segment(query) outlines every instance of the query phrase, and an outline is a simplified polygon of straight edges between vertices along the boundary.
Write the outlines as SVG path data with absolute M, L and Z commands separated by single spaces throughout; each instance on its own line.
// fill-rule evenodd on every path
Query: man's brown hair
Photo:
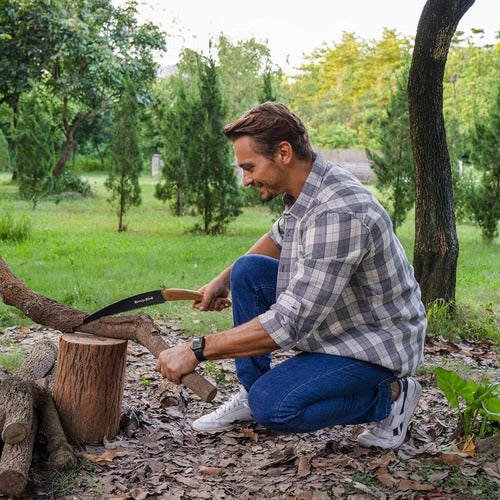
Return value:
M 225 125 L 223 132 L 231 142 L 244 135 L 253 138 L 256 152 L 269 159 L 273 158 L 281 141 L 288 141 L 299 159 L 314 161 L 316 154 L 311 146 L 307 130 L 304 124 L 297 115 L 290 111 L 284 104 L 275 102 L 266 102 L 255 107 L 231 124 Z

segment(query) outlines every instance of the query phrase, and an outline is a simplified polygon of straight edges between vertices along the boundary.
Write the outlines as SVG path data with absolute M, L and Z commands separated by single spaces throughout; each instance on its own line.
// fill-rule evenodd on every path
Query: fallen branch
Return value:
M 88 314 L 82 311 L 69 307 L 35 292 L 22 283 L 10 270 L 0 255 L 0 296 L 5 304 L 14 306 L 34 321 L 65 333 L 83 332 L 104 337 L 132 340 L 144 346 L 157 358 L 161 352 L 169 347 L 161 336 L 160 329 L 148 315 L 142 314 L 132 316 L 112 317 L 104 317 L 94 322 L 82 325 L 83 320 Z M 182 383 L 192 390 L 204 401 L 211 401 L 216 393 L 216 388 L 200 375 L 194 372 L 183 377 Z

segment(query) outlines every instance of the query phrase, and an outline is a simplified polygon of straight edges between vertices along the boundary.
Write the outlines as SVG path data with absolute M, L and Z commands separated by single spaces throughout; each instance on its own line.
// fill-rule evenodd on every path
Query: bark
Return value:
M 0 461 L 0 493 L 9 496 L 21 496 L 26 486 L 31 463 L 33 446 L 39 424 L 47 439 L 47 447 L 49 454 L 49 461 L 56 469 L 61 470 L 76 466 L 76 457 L 64 434 L 52 396 L 48 390 L 49 380 L 44 378 L 34 381 L 29 378 L 42 377 L 50 371 L 56 359 L 57 349 L 53 343 L 45 339 L 34 344 L 22 365 L 16 374 L 10 374 L 5 370 L 0 370 L 0 427 L 4 444 L 3 451 Z
M 72 333 L 76 331 L 110 338 L 132 340 L 145 347 L 157 358 L 161 352 L 169 347 L 162 337 L 159 328 L 149 316 L 142 314 L 133 316 L 111 317 L 104 317 L 91 323 L 82 325 L 83 319 L 89 314 L 69 307 L 35 292 L 19 281 L 0 256 L 0 296 L 5 304 L 13 306 L 17 308 L 34 321 L 66 333 Z M 200 375 L 194 372 L 183 377 L 182 383 L 192 390 L 204 401 L 210 401 L 215 397 L 216 388 Z
M 0 402 L 3 409 L 5 417 L 1 439 L 6 443 L 13 444 L 19 443 L 25 439 L 31 429 L 34 415 L 33 411 L 34 401 L 30 382 L 26 381 L 14 376 L 12 376 L 3 380 L 0 390 Z
M 17 376 L 29 380 L 36 380 L 45 377 L 53 367 L 56 361 L 58 352 L 57 347 L 54 343 L 49 340 L 40 340 L 33 345 L 24 360 L 23 363 L 16 373 Z
M 409 77 L 408 90 L 410 128 L 415 166 L 415 185 L 416 189 L 415 216 L 415 234 L 414 261 L 415 275 L 421 287 L 423 303 L 427 305 L 438 299 L 443 299 L 447 302 L 453 302 L 455 297 L 456 271 L 459 248 L 454 215 L 450 161 L 447 147 L 443 113 L 443 82 L 445 66 L 452 37 L 462 16 L 474 2 L 474 0 L 429 0 L 425 5 L 418 25 Z
M 28 481 L 28 473 L 31 465 L 34 442 L 37 430 L 37 418 L 35 414 L 28 434 L 24 440 L 17 444 L 4 444 L 0 462 L 0 493 L 10 497 L 20 497 L 23 493 Z
M 177 406 L 181 410 L 185 408 L 185 402 L 181 390 L 180 386 L 174 384 L 167 379 L 163 379 L 160 384 L 158 391 L 158 398 L 162 407 L 165 408 L 173 406 Z
M 50 388 L 50 381 L 45 378 L 35 381 L 39 387 L 38 398 L 40 421 L 40 429 L 45 434 L 47 443 L 47 450 L 49 453 L 49 463 L 57 470 L 61 471 L 71 469 L 77 466 L 77 461 L 73 449 L 68 442 L 59 417 Z
M 66 435 L 75 442 L 84 444 L 102 442 L 104 438 L 113 439 L 119 428 L 125 379 L 127 340 L 103 338 L 90 335 L 75 335 L 65 334 L 60 338 L 59 354 L 54 391 L 54 398 Z
M 66 96 L 63 101 L 63 112 L 62 119 L 64 131 L 66 137 L 66 141 L 62 151 L 59 157 L 53 172 L 53 177 L 59 177 L 64 170 L 66 164 L 70 157 L 72 152 L 76 151 L 77 143 L 74 139 L 74 135 L 77 129 L 85 122 L 92 119 L 101 114 L 108 108 L 110 104 L 106 102 L 102 102 L 100 108 L 94 111 L 90 112 L 75 119 L 73 123 L 70 124 L 68 120 L 68 99 Z

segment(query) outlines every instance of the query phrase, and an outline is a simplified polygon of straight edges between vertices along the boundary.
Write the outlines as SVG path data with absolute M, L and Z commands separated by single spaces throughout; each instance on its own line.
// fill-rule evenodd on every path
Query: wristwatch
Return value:
M 199 337 L 194 337 L 191 343 L 191 348 L 196 357 L 201 363 L 201 361 L 205 361 L 208 359 L 203 355 L 203 351 L 205 346 L 205 338 L 206 337 L 203 336 Z

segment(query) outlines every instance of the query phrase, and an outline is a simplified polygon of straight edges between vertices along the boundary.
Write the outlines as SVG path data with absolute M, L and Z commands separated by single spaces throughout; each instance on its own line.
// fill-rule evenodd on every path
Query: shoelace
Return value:
M 240 398 L 240 394 L 239 393 L 234 396 L 228 401 L 226 402 L 215 411 L 215 415 L 218 417 L 223 413 L 227 411 L 231 410 L 238 406 L 243 402 Z

